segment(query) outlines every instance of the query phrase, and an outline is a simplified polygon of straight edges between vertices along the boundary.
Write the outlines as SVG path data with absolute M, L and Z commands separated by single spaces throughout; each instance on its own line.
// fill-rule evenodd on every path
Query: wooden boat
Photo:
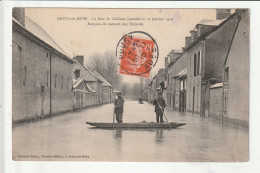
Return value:
M 186 123 L 182 122 L 178 122 L 162 123 L 158 123 L 150 122 L 152 123 L 147 122 L 133 123 L 114 123 L 114 126 L 113 123 L 102 123 L 90 122 L 86 122 L 86 124 L 88 124 L 97 128 L 176 128 L 180 126 L 186 125 Z

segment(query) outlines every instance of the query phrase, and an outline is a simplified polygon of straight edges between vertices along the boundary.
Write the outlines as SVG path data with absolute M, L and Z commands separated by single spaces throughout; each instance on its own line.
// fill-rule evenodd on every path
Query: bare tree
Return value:
M 121 82 L 121 77 L 118 73 L 118 64 L 115 52 L 111 51 L 107 51 L 102 55 L 97 53 L 90 57 L 89 63 L 88 65 L 93 69 L 91 70 L 95 70 L 107 80 L 113 87 L 118 88 Z

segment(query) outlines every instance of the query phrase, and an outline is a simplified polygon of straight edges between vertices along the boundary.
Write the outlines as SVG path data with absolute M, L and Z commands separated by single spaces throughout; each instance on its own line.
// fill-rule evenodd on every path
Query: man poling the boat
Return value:
M 155 105 L 156 119 L 157 123 L 163 123 L 163 119 L 164 111 L 165 106 L 166 106 L 164 98 L 162 97 L 162 93 L 158 93 L 158 99 L 157 99 L 153 101 L 153 105 Z
M 117 123 L 121 123 L 123 122 L 122 120 L 123 110 L 124 104 L 124 100 L 121 96 L 121 92 L 118 92 L 117 95 L 117 99 L 115 101 L 114 108 L 114 112 L 116 115 L 116 117 Z

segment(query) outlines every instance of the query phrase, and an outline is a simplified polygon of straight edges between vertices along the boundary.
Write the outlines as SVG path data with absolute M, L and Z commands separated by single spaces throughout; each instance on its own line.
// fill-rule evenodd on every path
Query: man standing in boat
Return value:
M 124 104 L 124 100 L 121 96 L 121 94 L 119 91 L 117 94 L 117 99 L 115 101 L 115 105 L 114 103 L 115 107 L 115 111 L 114 109 L 116 115 L 116 119 L 118 123 L 122 123 L 123 122 L 122 120 L 123 110 Z
M 153 101 L 153 105 L 155 105 L 156 119 L 158 124 L 159 123 L 163 123 L 163 119 L 164 109 L 166 105 L 165 102 L 164 98 L 162 97 L 162 93 L 158 93 L 158 99 L 156 99 Z

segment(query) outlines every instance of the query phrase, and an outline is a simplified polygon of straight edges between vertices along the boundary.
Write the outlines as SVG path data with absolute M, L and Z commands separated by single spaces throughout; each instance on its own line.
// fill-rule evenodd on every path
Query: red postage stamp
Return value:
M 117 46 L 117 56 L 119 59 L 119 73 L 123 74 L 134 75 L 142 77 L 149 78 L 151 69 L 152 69 L 157 62 L 159 53 L 158 46 L 154 39 L 148 34 L 144 32 L 140 31 L 136 31 L 125 35 L 122 37 Z

